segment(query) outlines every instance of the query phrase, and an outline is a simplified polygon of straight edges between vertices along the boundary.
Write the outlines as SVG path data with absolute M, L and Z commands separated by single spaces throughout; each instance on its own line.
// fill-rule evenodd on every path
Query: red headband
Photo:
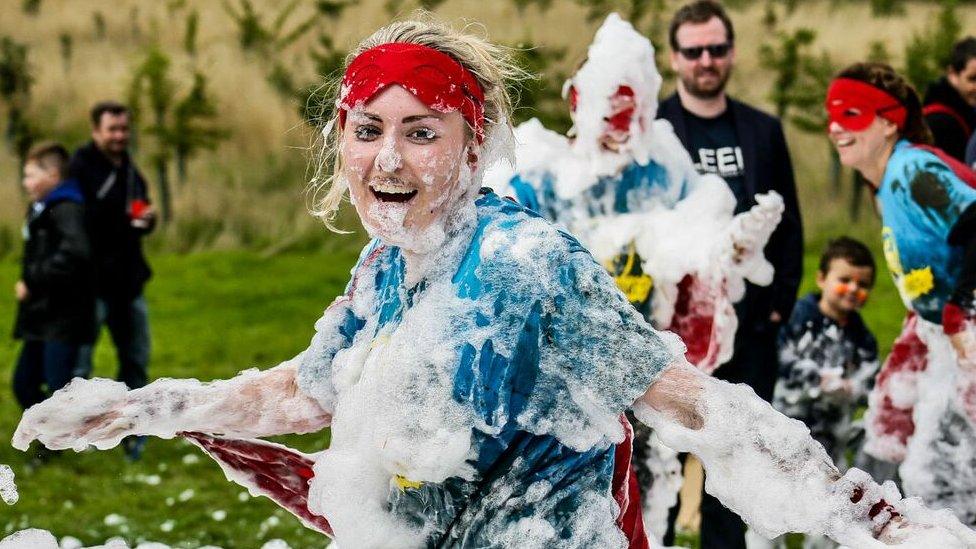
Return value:
M 899 130 L 903 130 L 907 115 L 907 110 L 896 97 L 878 88 L 860 80 L 842 77 L 834 80 L 829 87 L 825 104 L 828 114 L 828 122 L 836 122 L 847 131 L 861 131 L 868 127 L 877 115 L 894 123 Z
M 381 91 L 394 84 L 400 85 L 432 109 L 441 112 L 459 111 L 463 117 L 474 130 L 479 142 L 484 138 L 484 94 L 475 76 L 447 54 L 423 45 L 403 43 L 388 43 L 364 51 L 351 62 L 343 76 L 339 117 L 340 125 L 344 127 L 347 111 L 365 105 Z

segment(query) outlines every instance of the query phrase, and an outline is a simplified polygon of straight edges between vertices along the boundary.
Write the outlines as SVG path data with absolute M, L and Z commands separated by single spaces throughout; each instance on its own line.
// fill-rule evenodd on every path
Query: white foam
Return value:
M 666 445 L 681 451 L 690 451 L 701 460 L 706 470 L 706 490 L 739 515 L 756 531 L 770 539 L 787 532 L 797 532 L 827 535 L 840 543 L 859 548 L 885 547 L 892 545 L 906 547 L 973 547 L 976 542 L 976 533 L 966 528 L 948 511 L 929 511 L 916 499 L 903 499 L 892 482 L 879 486 L 863 471 L 851 469 L 842 478 L 822 447 L 813 441 L 802 423 L 777 413 L 746 386 L 727 384 L 698 374 L 684 391 L 699 393 L 697 410 L 703 425 L 698 431 L 683 427 L 668 416 L 641 403 L 634 408 L 638 418 L 654 428 Z M 871 518 L 867 513 L 882 498 L 908 521 L 895 521 L 881 532 L 880 541 L 874 535 L 891 515 L 886 510 Z M 865 493 L 858 503 L 851 503 L 855 487 L 860 487 Z
M 19 499 L 19 495 L 15 481 L 15 475 L 12 469 L 8 465 L 0 464 L 0 497 L 6 505 L 15 505 Z

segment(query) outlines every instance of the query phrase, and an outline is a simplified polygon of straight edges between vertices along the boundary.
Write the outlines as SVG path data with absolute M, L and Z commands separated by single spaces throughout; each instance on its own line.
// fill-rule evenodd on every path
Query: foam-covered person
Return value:
M 616 14 L 611 14 L 597 31 L 586 58 L 565 88 L 574 126 L 567 137 L 545 129 L 536 118 L 516 127 L 517 161 L 512 171 L 493 171 L 489 184 L 569 231 L 582 242 L 611 273 L 630 302 L 655 326 L 676 332 L 687 347 L 686 358 L 708 374 L 732 357 L 738 322 L 733 303 L 745 294 L 744 278 L 762 285 L 772 282 L 772 268 L 761 251 L 779 222 L 783 201 L 774 194 L 758 196 L 758 206 L 735 217 L 736 197 L 717 175 L 700 175 L 668 121 L 655 119 L 661 82 L 651 42 Z M 676 503 L 681 483 L 682 458 L 658 441 L 649 430 L 635 422 L 635 468 L 642 489 L 645 525 L 650 535 L 661 540 L 667 535 L 668 509 Z
M 867 405 L 867 396 L 878 370 L 878 351 L 876 339 L 858 313 L 866 303 L 875 280 L 875 264 L 871 252 L 863 243 L 848 237 L 840 237 L 829 242 L 821 256 L 816 276 L 817 292 L 811 292 L 799 301 L 778 335 L 779 374 L 774 393 L 773 406 L 786 415 L 804 422 L 840 468 L 847 469 L 847 451 L 857 449 L 855 443 L 862 438 L 863 431 L 854 416 L 856 410 Z
M 573 123 L 568 137 L 545 129 L 536 118 L 518 126 L 515 171 L 493 170 L 489 183 L 564 228 L 580 240 L 612 274 L 630 302 L 655 326 L 675 331 L 687 345 L 689 360 L 708 373 L 730 358 L 737 322 L 732 303 L 742 296 L 744 279 L 768 285 L 773 271 L 761 251 L 780 218 L 782 200 L 773 193 L 758 197 L 759 206 L 734 219 L 735 197 L 717 175 L 699 175 L 668 121 L 655 119 L 661 80 L 650 41 L 617 15 L 612 13 L 598 30 L 584 62 L 565 86 Z
M 346 191 L 373 240 L 364 248 L 346 291 L 323 312 L 309 347 L 293 359 L 265 371 L 249 370 L 227 381 L 159 380 L 137 390 L 109 380 L 77 380 L 24 414 L 13 440 L 22 449 L 34 438 L 52 448 L 111 447 L 131 433 L 170 437 L 185 432 L 221 462 L 231 478 L 271 497 L 345 547 L 647 547 L 638 521 L 629 521 L 630 484 L 614 480 L 614 471 L 629 471 L 624 410 L 632 408 L 679 449 L 694 451 L 714 472 L 711 489 L 765 532 L 824 531 L 853 546 L 935 536 L 945 546 L 969 544 L 975 535 L 854 473 L 842 477 L 802 425 L 783 417 L 749 391 L 709 378 L 686 363 L 676 337 L 653 329 L 625 299 L 603 267 L 574 238 L 519 205 L 481 189 L 482 170 L 510 137 L 507 76 L 518 73 L 501 49 L 480 38 L 426 20 L 396 22 L 369 36 L 353 50 L 339 90 L 335 121 L 323 130 L 329 165 L 317 211 L 330 224 Z M 330 448 L 311 456 L 249 438 L 320 430 L 331 425 Z
M 949 507 L 965 524 L 976 525 L 976 369 L 976 332 L 974 302 L 976 271 L 976 177 L 965 166 L 929 144 L 932 138 L 923 120 L 919 97 L 906 80 L 889 66 L 878 63 L 857 63 L 840 72 L 829 88 L 826 103 L 829 119 L 829 135 L 843 164 L 858 170 L 873 188 L 881 216 L 883 248 L 887 265 L 909 314 L 869 398 L 866 451 L 877 458 L 901 463 L 899 470 L 906 493 L 937 507 Z

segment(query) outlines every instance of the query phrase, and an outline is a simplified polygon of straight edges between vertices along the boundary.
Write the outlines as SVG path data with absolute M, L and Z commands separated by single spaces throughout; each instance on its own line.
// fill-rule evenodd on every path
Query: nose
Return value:
M 714 62 L 714 60 L 709 53 L 707 49 L 702 52 L 702 53 L 699 59 L 699 63 L 704 66 L 711 66 Z
M 383 172 L 390 173 L 394 173 L 399 170 L 402 165 L 402 157 L 399 151 L 399 143 L 395 136 L 391 135 L 383 142 L 384 143 L 375 160 L 375 168 Z
M 844 131 L 842 126 L 838 122 L 834 121 L 830 121 L 828 125 L 828 134 L 835 134 L 840 133 Z

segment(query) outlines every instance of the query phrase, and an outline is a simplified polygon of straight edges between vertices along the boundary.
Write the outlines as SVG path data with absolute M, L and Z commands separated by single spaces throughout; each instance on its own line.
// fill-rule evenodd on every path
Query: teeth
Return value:
M 370 184 L 370 187 L 377 192 L 392 194 L 409 194 L 415 191 L 414 189 L 404 186 L 387 184 L 387 183 L 374 182 Z
M 851 138 L 846 139 L 838 140 L 836 142 L 837 146 L 841 146 L 841 147 L 850 145 L 855 141 Z

